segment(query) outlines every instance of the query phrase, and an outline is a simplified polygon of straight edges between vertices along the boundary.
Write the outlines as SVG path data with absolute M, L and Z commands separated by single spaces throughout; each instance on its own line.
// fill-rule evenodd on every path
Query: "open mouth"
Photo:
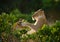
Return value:
M 35 20 L 32 16 L 32 20 L 34 21 Z

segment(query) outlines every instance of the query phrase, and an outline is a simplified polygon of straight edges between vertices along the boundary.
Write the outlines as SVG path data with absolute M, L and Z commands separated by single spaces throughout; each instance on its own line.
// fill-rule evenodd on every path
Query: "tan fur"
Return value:
M 22 23 L 26 26 L 28 26 L 31 30 L 26 33 L 29 34 L 36 33 L 37 30 L 43 26 L 43 24 L 47 24 L 47 20 L 45 16 L 44 11 L 41 9 L 40 9 L 38 10 L 32 15 L 32 19 L 35 20 L 36 20 L 34 24 L 28 22 L 26 23 Z M 14 29 L 20 28 L 21 30 L 24 26 L 20 23 L 22 22 L 17 21 L 19 22 L 16 22 L 13 26 Z M 30 41 L 35 42 L 32 40 L 28 40 L 28 42 L 32 42 Z
M 30 34 L 35 32 L 39 29 L 37 28 L 40 28 L 44 25 L 42 24 L 47 24 L 47 20 L 45 16 L 44 11 L 41 9 L 40 9 L 36 11 L 33 15 L 32 17 L 34 21 L 35 20 L 37 21 L 33 24 L 28 24 L 28 25 L 31 29 L 31 31 L 27 31 L 29 32 L 26 34 Z
M 28 23 L 28 22 L 24 23 L 21 22 L 21 20 L 20 20 L 17 22 L 13 26 L 14 29 L 20 28 L 19 29 L 23 29 L 24 26 L 22 24 L 24 24 L 25 26 L 28 26 L 31 29 L 31 31 L 28 31 L 27 34 L 32 33 L 32 31 L 35 32 L 38 30 L 38 28 L 41 28 L 43 26 L 43 24 L 47 24 L 47 20 L 45 16 L 44 11 L 42 9 L 37 10 L 32 16 L 33 20 L 36 20 L 36 22 L 33 24 L 32 23 Z M 22 24 L 21 23 L 22 23 Z
M 20 20 L 13 24 L 12 28 L 14 29 L 12 30 L 23 29 L 25 26 L 22 25 L 22 20 L 24 19 L 20 19 Z
M 31 30 L 26 33 L 28 34 L 32 34 L 36 32 L 39 28 L 42 28 L 43 24 L 48 24 L 47 21 L 46 17 L 45 16 L 44 11 L 41 9 L 38 10 L 33 14 L 32 19 L 35 20 L 36 20 L 34 24 L 28 23 L 27 24 L 28 28 L 29 26 Z M 37 42 L 35 40 L 29 39 L 28 42 Z M 37 39 L 37 41 L 38 41 L 38 40 Z
M 20 28 L 20 30 L 23 26 L 22 27 L 21 23 L 17 22 L 15 24 L 14 22 L 13 29 L 17 29 Z

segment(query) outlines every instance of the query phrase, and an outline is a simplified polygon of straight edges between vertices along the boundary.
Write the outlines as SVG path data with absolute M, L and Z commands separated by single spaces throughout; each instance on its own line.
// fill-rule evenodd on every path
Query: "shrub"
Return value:
M 27 20 L 28 21 L 29 20 L 31 15 L 27 16 L 29 15 L 24 15 L 19 12 L 16 10 L 15 11 L 17 12 L 11 12 L 10 14 L 2 13 L 0 16 L 0 37 L 3 37 L 5 40 L 8 39 L 9 36 L 12 35 L 18 39 L 19 39 L 20 42 L 24 41 L 28 41 L 26 40 L 31 39 L 35 41 L 36 42 L 59 42 L 60 40 L 60 21 L 57 21 L 54 25 L 50 26 L 44 24 L 41 30 L 40 28 L 36 33 L 29 35 L 25 33 L 29 31 L 26 29 L 26 28 L 22 30 L 16 30 L 12 32 L 12 30 L 11 26 L 17 21 L 18 21 L 18 19 L 22 18 Z M 6 42 L 8 42 L 7 40 Z M 4 42 L 5 42 L 5 41 L 4 40 Z
M 36 33 L 30 35 L 24 34 L 25 36 L 22 37 L 23 33 L 20 37 L 21 37 L 20 40 L 25 40 L 25 41 L 29 39 L 31 39 L 35 41 L 35 40 L 39 42 L 59 42 L 60 40 L 60 22 L 59 21 L 54 24 L 55 25 L 49 26 L 44 24 L 41 30 L 40 28 Z M 21 33 L 21 32 L 20 31 L 20 33 Z M 19 37 L 18 36 L 18 38 L 19 38 Z
M 17 9 L 13 11 L 9 14 L 3 13 L 0 15 L 0 37 L 2 37 L 6 39 L 8 39 L 8 36 L 12 34 L 12 28 L 11 28 L 13 24 L 21 18 L 26 20 L 30 20 L 26 18 L 30 18 L 30 14 L 29 16 L 27 15 L 25 15 L 21 14 Z

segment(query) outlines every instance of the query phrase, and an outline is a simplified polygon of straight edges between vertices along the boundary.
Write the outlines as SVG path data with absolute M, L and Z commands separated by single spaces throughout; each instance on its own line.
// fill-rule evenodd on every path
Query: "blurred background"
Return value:
M 39 9 L 43 9 L 45 11 L 46 17 L 51 19 L 58 20 L 60 19 L 60 0 L 0 0 L 0 14 L 3 12 L 8 13 L 8 14 L 14 10 L 17 9 L 22 13 L 27 14 L 31 14 L 29 13 L 34 12 Z

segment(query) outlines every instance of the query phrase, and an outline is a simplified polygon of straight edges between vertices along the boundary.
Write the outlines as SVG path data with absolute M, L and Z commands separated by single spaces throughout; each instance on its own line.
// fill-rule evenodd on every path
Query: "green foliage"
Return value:
M 60 22 L 59 21 L 54 24 L 55 25 L 49 26 L 44 24 L 41 30 L 40 28 L 36 33 L 28 35 L 27 34 L 23 34 L 26 35 L 22 37 L 23 33 L 20 37 L 22 38 L 19 40 L 25 40 L 29 39 L 36 40 L 37 38 L 37 41 L 41 42 L 39 41 L 44 42 L 59 42 L 60 40 Z M 59 28 L 59 29 L 58 30 L 58 28 Z
M 10 14 L 2 13 L 0 16 L 0 37 L 4 37 L 5 39 L 9 39 L 8 38 L 9 35 L 13 35 L 12 30 L 12 25 L 16 22 L 21 18 L 31 22 L 32 19 L 30 19 L 31 17 L 31 15 L 28 16 L 27 14 L 25 15 L 23 15 L 23 14 L 18 11 L 20 10 L 15 9 L 17 10 L 12 11 Z M 24 31 L 19 31 L 23 33 L 28 32 L 24 30 L 22 30 Z M 28 18 L 29 18 L 29 19 L 28 20 Z M 25 26 L 25 28 L 26 28 L 26 27 Z M 17 34 L 17 33 L 16 32 L 16 34 Z M 18 35 L 19 35 L 19 34 L 18 33 Z M 4 36 L 2 36 L 2 35 L 3 35 Z
M 49 27 L 50 26 L 44 26 L 46 25 L 42 26 L 45 28 L 39 30 L 38 35 L 43 38 L 42 39 L 42 41 L 45 36 L 45 42 L 58 42 L 60 41 L 60 30 L 59 32 L 60 27 L 57 26 L 60 26 L 60 22 L 56 22 L 53 26 Z M 58 30 L 58 28 L 59 28 L 59 29 Z M 47 40 L 48 41 L 46 41 L 46 40 Z
M 0 15 L 0 33 L 6 31 L 4 30 L 8 30 L 5 32 L 7 32 L 10 30 L 8 29 L 12 29 L 10 28 L 12 24 L 11 22 L 13 21 L 10 20 L 10 16 L 8 14 L 2 13 L 2 15 Z
M 0 38 L 3 34 L 5 36 L 2 36 L 6 39 L 8 39 L 8 36 L 12 35 L 17 38 L 21 41 L 22 39 L 24 41 L 25 39 L 25 41 L 29 39 L 35 40 L 39 42 L 59 42 L 60 40 L 60 21 L 56 21 L 56 23 L 54 25 L 50 26 L 49 26 L 45 24 L 43 25 L 42 29 L 39 29 L 36 33 L 28 35 L 29 34 L 25 34 L 30 30 L 26 28 L 28 28 L 29 27 L 25 27 L 25 29 L 19 30 L 19 29 L 12 31 L 12 28 L 11 28 L 13 24 L 21 18 L 27 20 L 28 22 L 28 19 L 31 23 L 30 17 L 31 19 L 31 15 L 29 15 L 29 16 L 25 14 L 26 15 L 21 14 L 18 10 L 15 10 L 9 14 L 3 13 L 0 15 Z
M 0 15 L 0 33 L 5 31 L 7 28 L 9 32 L 9 29 L 13 24 L 14 23 L 20 19 L 20 18 L 28 20 L 31 20 L 30 18 L 32 17 L 30 16 L 21 14 L 18 10 L 15 10 L 9 14 L 3 13 Z M 30 19 L 27 19 L 28 18 Z
M 32 13 L 30 14 L 23 14 L 17 9 L 14 10 L 9 14 L 14 15 L 15 15 L 15 16 L 17 19 L 18 20 L 21 18 L 27 20 L 29 22 L 33 22 L 31 16 L 32 18 Z M 13 16 L 12 15 L 12 17 L 13 17 Z

